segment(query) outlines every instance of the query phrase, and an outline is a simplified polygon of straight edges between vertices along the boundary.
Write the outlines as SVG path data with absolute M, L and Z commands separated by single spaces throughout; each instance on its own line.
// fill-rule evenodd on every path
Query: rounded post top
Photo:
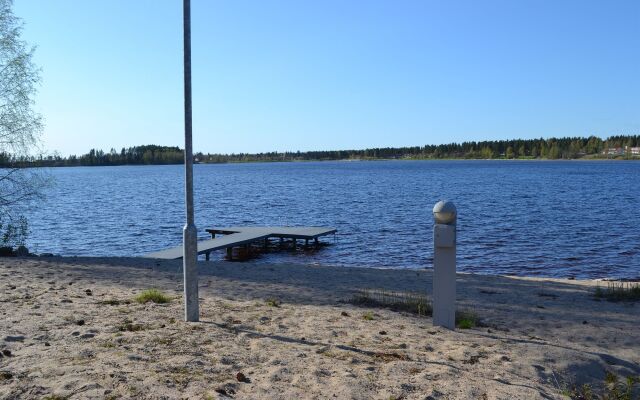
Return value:
M 453 202 L 446 200 L 442 200 L 434 205 L 433 212 L 434 218 L 436 223 L 441 224 L 455 224 L 457 215 L 457 210 Z

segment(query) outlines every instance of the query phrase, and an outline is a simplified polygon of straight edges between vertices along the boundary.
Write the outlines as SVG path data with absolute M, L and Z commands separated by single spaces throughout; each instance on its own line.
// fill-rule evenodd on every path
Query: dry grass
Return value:
M 366 307 L 377 307 L 390 309 L 394 311 L 413 313 L 423 317 L 431 317 L 433 312 L 432 303 L 426 295 L 421 293 L 391 291 L 376 289 L 365 289 L 359 291 L 346 302 L 353 304 Z M 456 310 L 456 326 L 462 329 L 469 329 L 480 325 L 480 322 L 476 314 L 470 311 L 462 310 Z M 362 317 L 368 321 L 374 319 L 372 313 L 368 313 Z
M 268 298 L 265 300 L 265 304 L 271 307 L 276 307 L 276 308 L 280 307 L 281 303 L 281 302 L 279 299 L 275 298 Z
M 397 292 L 382 290 L 370 289 L 366 289 L 357 292 L 348 302 L 352 304 L 371 307 L 381 307 L 388 308 L 395 311 L 400 311 L 413 313 L 422 316 L 432 316 L 432 308 L 431 303 L 424 294 L 408 292 Z
M 594 388 L 590 385 L 586 384 L 578 387 L 574 387 L 563 391 L 563 395 L 573 400 L 636 400 L 640 399 L 640 393 L 637 386 L 640 381 L 640 377 L 629 376 L 624 379 L 614 374 L 607 372 L 601 388 Z
M 597 287 L 594 294 L 595 298 L 600 299 L 605 299 L 609 301 L 640 301 L 640 283 L 636 282 L 623 282 L 607 281 L 607 287 Z

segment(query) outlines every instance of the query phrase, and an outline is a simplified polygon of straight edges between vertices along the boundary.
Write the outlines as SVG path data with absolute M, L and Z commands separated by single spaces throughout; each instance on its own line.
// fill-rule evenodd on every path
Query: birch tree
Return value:
M 33 155 L 37 149 L 42 129 L 42 118 L 33 108 L 35 95 L 40 78 L 39 70 L 33 63 L 34 48 L 21 39 L 22 21 L 12 13 L 13 0 L 0 0 L 0 159 L 4 160 L 4 165 L 0 170 L 0 246 L 12 246 L 24 244 L 27 233 L 27 222 L 23 215 L 25 205 L 38 196 L 46 180 L 39 171 L 22 167 L 21 162 Z

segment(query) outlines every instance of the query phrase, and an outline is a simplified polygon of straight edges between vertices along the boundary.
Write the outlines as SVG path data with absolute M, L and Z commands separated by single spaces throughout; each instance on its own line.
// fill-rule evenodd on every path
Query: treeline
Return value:
M 214 163 L 237 162 L 294 161 L 311 161 L 360 159 L 364 160 L 379 159 L 514 159 L 566 159 L 589 158 L 634 158 L 632 149 L 640 146 L 640 135 L 614 136 L 604 139 L 594 136 L 586 138 L 575 137 L 571 138 L 527 139 L 454 143 L 448 144 L 393 148 L 375 148 L 360 150 L 348 150 L 293 152 L 273 152 L 253 154 L 244 153 L 227 155 L 219 154 L 205 154 L 199 153 L 195 156 L 201 162 Z
M 194 161 L 206 163 L 256 162 L 297 161 L 403 159 L 567 159 L 590 158 L 613 158 L 622 159 L 640 158 L 640 135 L 627 135 L 625 136 L 611 136 L 605 139 L 594 136 L 586 138 L 575 137 L 571 138 L 527 139 L 469 142 L 394 148 L 375 148 L 359 150 L 343 150 L 327 151 L 246 153 L 232 154 L 212 154 L 194 153 Z M 89 153 L 79 156 L 60 157 L 59 155 L 33 157 L 16 159 L 5 153 L 0 153 L 0 167 L 15 166 L 20 164 L 26 166 L 98 166 L 131 165 L 183 164 L 184 151 L 177 147 L 146 145 L 123 148 L 119 152 L 112 148 L 110 152 L 92 149 Z
M 148 165 L 179 164 L 183 163 L 184 153 L 179 147 L 172 147 L 152 145 L 146 145 L 126 148 L 122 148 L 119 152 L 112 148 L 108 153 L 101 150 L 92 149 L 86 154 L 80 156 L 72 155 L 68 157 L 62 157 L 58 155 L 32 157 L 16 159 L 12 159 L 9 155 L 0 153 L 0 166 L 6 166 L 20 164 L 25 164 L 29 166 L 55 167 L 60 166 L 105 166 L 128 165 Z

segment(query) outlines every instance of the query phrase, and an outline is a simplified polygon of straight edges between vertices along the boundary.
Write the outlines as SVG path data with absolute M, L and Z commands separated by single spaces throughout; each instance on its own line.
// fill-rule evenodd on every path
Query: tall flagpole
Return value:
M 184 91 L 185 133 L 185 190 L 186 212 L 186 224 L 183 230 L 183 261 L 184 283 L 185 317 L 185 321 L 194 322 L 199 320 L 198 287 L 197 252 L 197 232 L 194 220 L 193 177 L 192 134 L 192 104 L 191 81 L 191 41 L 190 0 L 183 0 L 184 57 Z

